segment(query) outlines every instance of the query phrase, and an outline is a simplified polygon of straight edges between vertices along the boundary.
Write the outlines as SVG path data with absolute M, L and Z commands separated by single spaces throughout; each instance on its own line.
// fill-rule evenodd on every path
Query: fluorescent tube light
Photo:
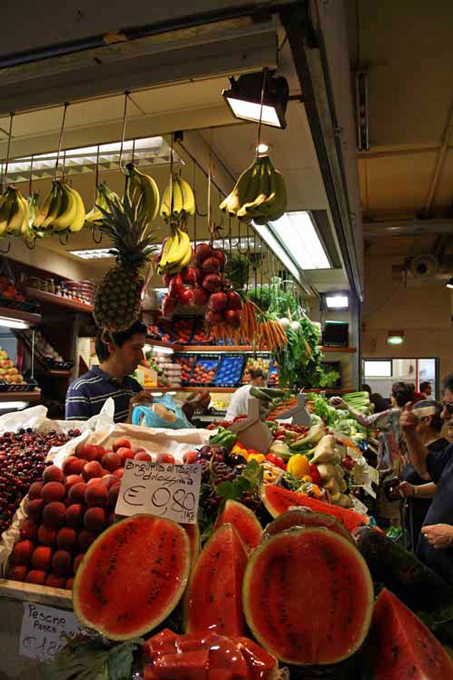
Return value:
M 347 295 L 341 294 L 336 295 L 330 294 L 331 295 L 326 295 L 325 300 L 327 309 L 346 310 L 349 308 L 349 300 Z
M 387 340 L 387 344 L 392 345 L 401 345 L 404 343 L 405 339 L 404 334 L 405 336 L 404 331 L 400 330 L 395 330 L 397 331 L 389 331 L 388 334 Z
M 68 251 L 73 255 L 82 259 L 88 260 L 97 259 L 113 258 L 116 255 L 112 254 L 112 248 L 100 248 L 98 249 L 76 250 Z
M 286 248 L 299 267 L 303 270 L 330 269 L 331 266 L 322 244 L 314 226 L 309 213 L 305 211 L 298 211 L 296 212 L 287 212 L 278 220 L 270 223 L 274 231 L 282 243 Z
M 29 324 L 26 322 L 21 320 L 11 319 L 7 317 L 1 316 L 0 319 L 0 326 L 10 328 L 23 330 L 29 328 Z
M 151 342 L 152 343 L 148 343 L 143 347 L 147 351 L 152 351 L 156 353 L 165 354 L 172 354 L 174 353 L 174 349 L 170 347 L 163 347 L 156 345 L 155 345 Z
M 294 276 L 296 280 L 300 281 L 300 271 L 293 260 L 282 246 L 274 234 L 269 225 L 258 225 L 253 222 L 254 229 L 282 263 L 290 273 Z

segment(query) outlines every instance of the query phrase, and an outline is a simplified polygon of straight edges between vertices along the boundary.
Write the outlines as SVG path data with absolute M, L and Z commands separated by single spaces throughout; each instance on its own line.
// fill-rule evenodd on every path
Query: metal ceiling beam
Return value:
M 394 236 L 419 236 L 425 234 L 453 234 L 453 219 L 448 220 L 444 219 L 438 219 L 422 220 L 412 219 L 410 220 L 364 221 L 363 225 L 364 229 L 364 236 L 368 238 L 372 237 L 374 238 Z
M 426 217 L 431 216 L 432 204 L 435 196 L 439 181 L 443 168 L 448 149 L 450 139 L 453 128 L 453 99 L 449 111 L 447 120 L 442 137 L 442 144 L 437 157 L 435 166 L 429 188 L 426 202 L 422 209 L 421 214 Z

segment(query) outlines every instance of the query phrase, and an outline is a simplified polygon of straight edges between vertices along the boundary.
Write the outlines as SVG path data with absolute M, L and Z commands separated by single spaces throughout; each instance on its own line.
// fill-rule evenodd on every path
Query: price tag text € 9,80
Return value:
M 149 514 L 182 523 L 196 523 L 198 510 L 201 480 L 201 466 L 196 464 L 180 465 L 165 464 L 150 462 L 127 460 L 125 466 L 115 510 L 116 514 L 124 516 L 131 516 L 137 514 Z

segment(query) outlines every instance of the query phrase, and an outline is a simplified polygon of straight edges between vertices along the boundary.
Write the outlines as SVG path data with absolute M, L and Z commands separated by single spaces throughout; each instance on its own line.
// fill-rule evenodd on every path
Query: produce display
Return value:
M 13 235 L 25 235 L 29 229 L 29 225 L 30 211 L 28 202 L 24 198 L 19 190 L 13 186 L 8 186 L 0 196 L 0 236 Z
M 172 337 L 177 344 L 185 345 L 189 344 L 192 337 L 193 332 L 195 323 L 195 319 L 191 317 L 187 318 L 183 317 L 178 317 L 173 319 L 172 325 L 171 332 Z
M 3 433 L 0 438 L 0 534 L 10 526 L 12 518 L 29 489 L 30 485 L 40 479 L 45 466 L 45 458 L 52 447 L 61 446 L 72 438 L 81 435 L 79 430 L 69 430 L 67 434 L 58 433 L 54 430 L 44 433 L 40 433 L 28 428 L 15 433 L 9 432 Z
M 92 210 L 85 215 L 86 222 L 94 224 L 101 221 L 104 217 L 104 213 L 101 211 L 109 212 L 109 206 L 107 201 L 107 197 L 112 202 L 120 202 L 119 196 L 114 192 L 108 188 L 106 182 L 101 182 L 96 189 L 96 198 Z
M 248 384 L 251 378 L 250 374 L 250 370 L 262 370 L 267 377 L 269 371 L 270 361 L 268 358 L 258 357 L 256 358 L 248 356 L 247 360 L 242 378 L 242 383 Z
M 195 356 L 189 356 L 185 357 L 181 356 L 175 356 L 175 363 L 181 366 L 181 383 L 183 386 L 189 384 L 189 380 L 196 358 Z
M 221 386 L 230 387 L 239 385 L 244 365 L 244 357 L 241 355 L 232 355 L 230 356 L 221 356 L 220 361 L 215 378 L 215 386 Z
M 82 229 L 85 223 L 86 210 L 82 198 L 79 193 L 66 182 L 62 180 L 53 180 L 51 190 L 45 199 L 41 207 L 36 209 L 31 226 L 31 230 L 38 235 L 44 233 L 48 235 L 53 233 L 78 232 Z M 28 229 L 29 210 L 27 209 L 26 217 L 27 223 L 26 229 Z
M 2 306 L 7 306 L 8 302 L 15 303 L 24 303 L 26 300 L 25 296 L 22 294 L 12 279 L 6 276 L 0 276 L 0 299 L 2 303 Z
M 0 387 L 2 384 L 15 385 L 23 385 L 26 381 L 17 368 L 10 359 L 7 352 L 0 347 Z
M 198 357 L 194 366 L 192 374 L 189 380 L 189 385 L 195 385 L 208 386 L 213 384 L 219 361 L 218 357 L 214 358 L 202 358 Z

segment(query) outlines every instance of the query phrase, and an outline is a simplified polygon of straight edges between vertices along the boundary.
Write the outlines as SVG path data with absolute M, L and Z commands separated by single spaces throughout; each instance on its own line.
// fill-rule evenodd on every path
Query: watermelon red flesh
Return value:
M 323 529 L 306 529 L 294 528 L 267 539 L 249 558 L 244 581 L 244 608 L 248 624 L 258 642 L 281 661 L 299 665 L 319 665 L 336 663 L 352 655 L 361 645 L 368 631 L 373 607 L 373 585 L 367 566 L 358 551 L 344 538 Z
M 185 600 L 185 628 L 187 633 L 204 633 L 213 632 L 223 635 L 238 636 L 244 634 L 245 624 L 242 606 L 242 583 L 247 560 L 247 553 L 244 545 L 232 524 L 224 524 L 215 531 L 201 552 L 193 569 Z
M 191 554 L 191 566 L 193 566 L 197 559 L 200 551 L 200 533 L 198 523 L 193 524 L 180 524 L 185 530 L 188 535 L 190 544 Z
M 316 512 L 333 516 L 337 519 L 351 532 L 360 525 L 366 524 L 370 521 L 368 517 L 353 510 L 343 508 L 314 499 L 305 494 L 297 492 L 293 492 L 275 485 L 268 484 L 263 486 L 262 500 L 267 510 L 274 518 L 289 510 L 290 507 L 307 507 Z
M 209 665 L 209 652 L 205 649 L 200 649 L 196 651 L 185 652 L 184 654 L 178 653 L 159 656 L 153 663 L 153 670 L 156 677 L 164 679 L 173 678 L 183 678 L 186 680 L 205 680 Z
M 453 680 L 453 664 L 445 650 L 428 629 L 411 610 L 406 607 L 396 596 L 387 589 L 383 589 L 377 599 L 373 615 L 369 649 L 370 661 L 372 665 L 373 680 L 402 680 L 406 678 L 413 680 Z
M 332 516 L 311 511 L 300 508 L 294 508 L 280 515 L 267 526 L 263 534 L 263 538 L 275 535 L 293 527 L 323 527 L 336 533 L 352 543 L 353 543 L 352 536 L 342 523 Z
M 113 640 L 126 640 L 146 633 L 161 623 L 172 611 L 182 596 L 188 580 L 190 565 L 190 548 L 188 536 L 182 527 L 171 521 L 146 515 L 138 515 L 119 522 L 103 532 L 89 548 L 78 568 L 73 587 L 73 604 L 76 615 L 83 624 L 98 631 Z
M 262 528 L 260 523 L 253 512 L 243 504 L 234 500 L 227 500 L 225 506 L 216 523 L 216 527 L 229 523 L 233 525 L 249 551 L 254 550 L 260 543 L 262 535 Z

